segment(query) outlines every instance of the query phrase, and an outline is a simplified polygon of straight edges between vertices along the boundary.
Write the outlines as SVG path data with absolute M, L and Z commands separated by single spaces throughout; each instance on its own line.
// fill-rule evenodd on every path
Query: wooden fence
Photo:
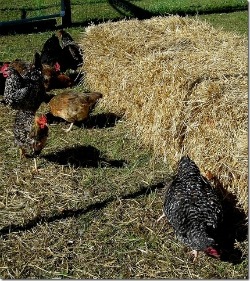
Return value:
M 19 27 L 30 24 L 36 25 L 43 25 L 56 24 L 56 18 L 61 18 L 63 28 L 64 27 L 68 27 L 72 24 L 71 17 L 71 5 L 70 0 L 61 0 L 60 6 L 59 4 L 58 7 L 58 11 L 59 12 L 50 14 L 37 16 L 33 17 L 27 17 L 27 11 L 25 8 L 21 8 L 20 11 L 20 17 L 21 18 L 12 20 L 0 21 L 0 28 L 16 27 L 14 26 Z

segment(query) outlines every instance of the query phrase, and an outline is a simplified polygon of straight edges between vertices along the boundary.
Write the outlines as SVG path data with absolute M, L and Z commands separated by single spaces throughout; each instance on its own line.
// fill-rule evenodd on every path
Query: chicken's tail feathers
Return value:
M 36 52 L 35 51 L 33 62 L 34 67 L 39 70 L 42 70 L 43 66 L 42 67 L 41 57 L 40 53 Z

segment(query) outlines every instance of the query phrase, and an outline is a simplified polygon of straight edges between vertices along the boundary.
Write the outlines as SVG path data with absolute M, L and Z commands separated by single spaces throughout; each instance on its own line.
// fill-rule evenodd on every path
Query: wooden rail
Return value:
M 62 19 L 62 26 L 65 27 L 69 27 L 71 24 L 72 23 L 71 18 L 71 5 L 70 0 L 61 0 L 61 9 L 60 13 L 57 13 L 49 15 L 40 16 L 28 18 L 26 18 L 26 11 L 24 10 L 22 10 L 21 19 L 14 20 L 8 21 L 4 21 L 0 22 L 0 27 L 2 27 L 15 26 L 30 23 L 39 22 L 43 20 L 52 19 L 59 17 L 63 18 Z

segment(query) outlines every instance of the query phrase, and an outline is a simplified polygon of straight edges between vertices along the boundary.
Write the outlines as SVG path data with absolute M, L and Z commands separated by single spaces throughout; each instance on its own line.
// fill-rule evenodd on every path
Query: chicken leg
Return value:
M 64 129 L 62 129 L 66 132 L 69 132 L 72 128 L 74 123 L 72 122 L 69 127 L 70 128 Z
M 193 261 L 194 263 L 197 259 L 198 255 L 198 251 L 197 250 L 193 250 L 190 252 L 188 253 L 194 256 Z
M 166 216 L 164 212 L 163 213 L 156 221 L 158 223 L 162 218 L 166 217 Z

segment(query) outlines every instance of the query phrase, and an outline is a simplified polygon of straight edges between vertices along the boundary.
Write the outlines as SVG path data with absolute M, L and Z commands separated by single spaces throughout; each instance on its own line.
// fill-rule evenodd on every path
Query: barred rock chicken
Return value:
M 49 103 L 50 113 L 54 116 L 62 118 L 67 121 L 71 123 L 69 128 L 64 131 L 69 132 L 75 122 L 80 122 L 85 120 L 88 118 L 91 111 L 93 109 L 97 102 L 102 96 L 102 94 L 97 92 L 83 93 L 79 93 L 72 91 L 65 91 L 57 95 L 52 98 Z
M 37 165 L 36 158 L 40 153 L 44 147 L 46 143 L 48 135 L 47 119 L 45 115 L 38 116 L 37 117 L 33 111 L 27 111 L 19 110 L 16 114 L 13 131 L 14 132 L 15 144 L 19 146 L 20 150 L 20 157 L 30 157 L 34 158 L 35 170 L 37 172 Z
M 62 60 L 60 60 L 61 67 L 63 72 L 69 69 L 75 70 L 83 64 L 83 52 L 79 45 L 75 42 L 69 33 L 64 30 L 60 30 L 58 33 L 60 40 L 61 38 L 62 56 Z
M 9 66 L 5 72 L 7 76 L 5 83 L 4 98 L 5 103 L 14 109 L 30 110 L 35 112 L 41 104 L 45 99 L 46 94 L 44 85 L 44 81 L 42 73 L 42 66 L 40 62 L 40 55 L 36 52 L 34 62 L 30 67 L 28 71 L 22 76 L 15 68 Z
M 34 56 L 34 58 L 33 62 L 28 62 L 21 59 L 16 59 L 12 61 L 5 62 L 1 62 L 2 66 L 0 72 L 3 73 L 3 74 L 6 79 L 8 75 L 7 74 L 8 67 L 11 67 L 18 71 L 18 72 L 22 77 L 26 74 L 27 74 L 30 69 L 36 67 L 36 68 L 41 70 L 42 68 L 42 66 L 39 53 L 36 52 Z
M 220 257 L 219 252 L 214 247 L 216 246 L 214 238 L 215 237 L 218 226 L 222 220 L 222 207 L 219 199 L 217 195 L 207 179 L 200 174 L 200 171 L 196 164 L 187 156 L 183 156 L 178 165 L 178 171 L 172 182 L 167 190 L 163 210 L 163 215 L 158 220 L 165 216 L 173 227 L 175 231 L 177 238 L 192 249 L 192 253 L 194 256 L 194 262 L 196 259 L 199 251 L 203 251 L 207 254 L 216 258 Z
M 15 60 L 11 62 L 1 62 L 2 66 L 0 68 L 0 74 L 1 72 L 0 79 L 0 92 L 3 96 L 4 92 L 6 79 L 8 76 L 8 68 L 11 67 L 12 67 L 19 72 L 18 73 L 22 76 L 27 73 L 31 66 L 31 64 L 25 61 L 18 59 Z

